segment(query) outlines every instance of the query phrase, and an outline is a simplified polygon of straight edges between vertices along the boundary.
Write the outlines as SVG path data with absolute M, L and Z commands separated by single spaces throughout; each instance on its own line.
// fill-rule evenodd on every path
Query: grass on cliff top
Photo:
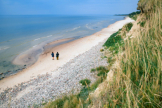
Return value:
M 118 54 L 120 48 L 124 46 L 124 39 L 123 41 L 124 36 L 122 36 L 121 37 L 120 32 L 123 30 L 121 29 L 119 30 L 115 33 L 110 36 L 104 44 L 103 46 L 104 46 L 108 49 L 109 49 L 110 52 L 114 55 Z M 131 30 L 131 29 L 133 25 L 132 23 L 129 23 L 124 26 L 127 33 L 128 32 Z
M 104 46 L 106 46 L 108 48 L 112 46 L 115 46 L 115 44 L 120 42 L 122 39 L 120 35 L 119 34 L 120 30 L 110 36 L 106 42 L 105 42 Z
M 137 20 L 138 15 L 142 12 L 140 11 L 135 11 L 137 12 L 133 12 L 128 15 L 129 17 L 135 20 Z
M 122 39 L 123 41 L 121 34 L 120 36 L 120 31 L 123 29 L 121 29 L 111 35 L 104 44 L 103 46 L 106 46 L 107 48 L 112 47 L 116 46 L 114 45 L 118 43 L 121 44 Z M 129 23 L 124 26 L 125 27 L 127 32 L 129 32 L 131 29 L 133 25 L 132 23 Z
M 138 21 L 146 21 L 140 25 L 140 30 L 133 33 L 134 38 L 124 41 L 124 45 L 125 49 L 123 56 L 122 54 L 117 56 L 117 59 L 120 65 L 114 68 L 115 72 L 116 73 L 114 77 L 115 77 L 114 83 L 106 87 L 105 88 L 107 92 L 102 93 L 99 99 L 94 101 L 93 102 L 93 106 L 98 107 L 103 107 L 107 108 L 111 107 L 128 108 L 161 108 L 162 104 L 162 13 L 162 1 L 156 0 L 141 0 L 138 2 L 143 3 L 143 10 L 148 10 L 149 11 L 145 11 L 138 16 Z M 150 3 L 149 4 L 149 8 L 144 6 L 148 4 L 146 3 Z

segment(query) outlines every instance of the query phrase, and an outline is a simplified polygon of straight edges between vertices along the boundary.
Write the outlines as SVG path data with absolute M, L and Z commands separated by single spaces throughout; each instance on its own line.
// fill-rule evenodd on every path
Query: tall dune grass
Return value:
M 108 89 L 99 97 L 101 98 L 97 100 L 98 102 L 95 101 L 93 106 L 94 107 L 105 107 L 107 108 L 112 107 L 145 108 L 153 108 L 162 107 L 162 13 L 162 1 L 158 0 L 140 0 L 139 3 L 143 8 L 143 13 L 141 13 L 138 17 L 138 21 L 142 21 L 141 22 L 145 21 L 144 25 L 140 26 L 141 28 L 140 30 L 133 33 L 134 38 L 125 40 L 124 48 L 125 50 L 123 55 L 121 54 L 118 55 L 117 58 L 119 65 L 118 67 L 115 67 L 115 73 L 116 73 L 114 82 L 106 87 Z M 147 5 L 144 6 L 145 2 Z M 100 103 L 102 104 L 95 104 L 96 103 Z

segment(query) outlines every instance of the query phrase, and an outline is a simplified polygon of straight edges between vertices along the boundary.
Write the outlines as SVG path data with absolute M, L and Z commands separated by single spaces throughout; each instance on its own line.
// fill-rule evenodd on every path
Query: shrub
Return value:
M 65 96 L 60 99 L 56 99 L 55 101 L 51 102 L 50 102 L 44 107 L 47 108 L 77 108 L 75 107 L 79 104 L 79 100 L 77 96 L 78 95 L 72 95 L 70 96 Z
M 104 58 L 107 58 L 107 56 L 104 56 Z
M 103 66 L 100 66 L 96 68 L 97 71 L 101 70 L 105 70 L 107 69 Z
M 140 23 L 140 26 L 143 27 L 144 27 L 144 26 L 146 22 L 147 21 L 144 21 Z
M 95 69 L 91 69 L 91 72 L 95 72 L 97 70 Z
M 106 46 L 108 48 L 111 46 L 113 46 L 118 42 L 122 40 L 122 39 L 120 35 L 118 35 L 120 31 L 119 29 L 119 31 L 111 35 L 108 39 L 103 46 Z
M 143 21 L 136 24 L 140 24 L 141 27 L 145 27 L 144 26 L 146 22 L 147 21 Z
M 81 86 L 87 86 L 88 84 L 88 87 L 91 82 L 89 79 L 84 79 L 79 82 L 80 83 L 83 85 Z
M 135 20 L 137 19 L 137 16 L 142 12 L 140 11 L 135 11 L 137 12 L 133 12 L 129 14 L 129 17 Z
M 132 23 L 128 23 L 126 26 L 127 33 L 128 32 L 131 30 L 131 29 L 133 25 Z
M 113 55 L 118 53 L 119 52 L 119 48 L 123 46 L 124 44 L 124 42 L 121 36 L 120 34 L 119 36 L 119 32 L 122 30 L 119 30 L 119 31 L 111 35 L 108 39 L 104 44 L 103 46 L 107 46 L 105 47 L 110 49 L 108 50 L 113 53 Z M 130 30 L 133 24 L 128 24 L 127 26 L 127 30 L 129 28 Z
M 103 52 L 104 50 L 105 49 L 100 49 L 100 52 Z
M 100 76 L 105 77 L 107 73 L 107 71 L 104 71 L 102 70 L 98 72 L 97 76 Z

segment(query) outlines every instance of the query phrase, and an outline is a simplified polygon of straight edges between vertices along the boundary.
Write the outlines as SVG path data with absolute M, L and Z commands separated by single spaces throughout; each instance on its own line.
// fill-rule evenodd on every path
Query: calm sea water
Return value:
M 18 16 L 0 16 L 0 80 L 2 76 L 3 77 L 7 77 L 8 76 L 16 73 L 24 68 L 24 64 L 22 65 L 16 65 L 12 64 L 13 59 L 21 53 L 29 51 L 34 48 L 41 53 L 43 52 L 43 47 L 48 43 L 55 40 L 67 38 L 79 38 L 87 36 L 92 34 L 102 29 L 115 22 L 124 18 L 125 17 L 119 16 L 63 16 L 41 15 L 28 15 L 20 16 L 16 15 Z

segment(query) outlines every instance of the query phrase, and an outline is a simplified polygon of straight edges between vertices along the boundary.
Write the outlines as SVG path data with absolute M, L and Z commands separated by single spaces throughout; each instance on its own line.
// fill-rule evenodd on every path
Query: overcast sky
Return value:
M 50 14 L 54 15 L 58 14 L 63 15 L 92 15 L 99 14 L 108 15 L 121 14 L 125 14 L 130 13 L 136 11 L 138 0 L 0 0 L 0 15 L 35 15 Z

